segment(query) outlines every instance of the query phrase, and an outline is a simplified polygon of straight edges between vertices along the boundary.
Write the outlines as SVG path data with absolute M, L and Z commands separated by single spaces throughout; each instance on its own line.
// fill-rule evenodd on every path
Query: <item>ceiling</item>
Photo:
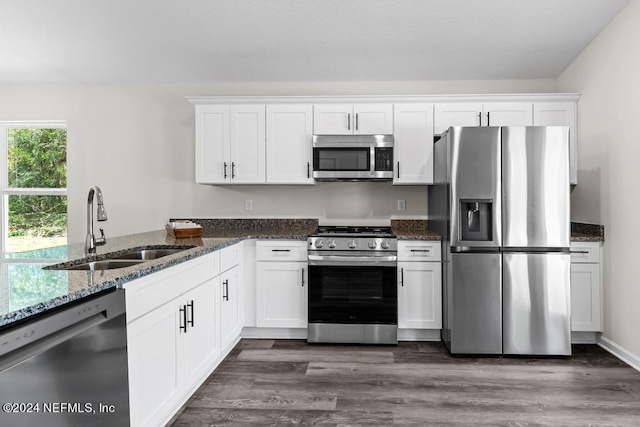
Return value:
M 556 78 L 609 22 L 626 6 L 628 0 L 181 0 L 1 0 L 0 6 L 0 83 L 153 83 L 355 81 L 394 81 Z

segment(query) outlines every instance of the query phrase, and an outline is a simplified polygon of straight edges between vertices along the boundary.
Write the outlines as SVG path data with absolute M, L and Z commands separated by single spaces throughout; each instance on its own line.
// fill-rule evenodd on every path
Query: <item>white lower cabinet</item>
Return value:
M 166 420 L 168 410 L 179 407 L 184 396 L 196 382 L 208 374 L 213 362 L 220 353 L 219 335 L 216 330 L 218 310 L 217 296 L 219 287 L 218 278 L 213 278 L 127 324 L 128 346 L 130 402 L 131 410 L 131 424 L 136 426 L 157 425 Z
M 241 315 L 240 279 L 240 267 L 236 266 L 220 275 L 221 319 L 220 325 L 221 331 L 221 345 L 223 349 L 230 345 L 234 345 L 240 334 L 242 328 Z
M 242 326 L 242 243 L 208 254 L 124 284 L 127 314 L 127 330 L 131 426 L 153 426 L 166 424 L 221 361 L 239 339 Z
M 573 242 L 571 248 L 571 330 L 575 332 L 601 332 L 602 328 L 601 267 L 601 244 L 597 242 Z
M 258 241 L 256 251 L 257 256 L 256 279 L 256 302 L 257 310 L 256 321 L 257 327 L 290 328 L 307 328 L 307 262 L 306 241 Z
M 398 329 L 442 329 L 442 279 L 440 241 L 398 241 Z

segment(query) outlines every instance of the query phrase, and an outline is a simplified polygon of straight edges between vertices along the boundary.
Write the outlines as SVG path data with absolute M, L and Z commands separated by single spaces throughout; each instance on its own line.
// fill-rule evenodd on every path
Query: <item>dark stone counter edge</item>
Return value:
M 98 283 L 94 286 L 58 297 L 0 316 L 0 331 L 5 327 L 45 312 L 83 299 L 103 292 L 120 288 L 126 283 L 184 262 L 230 246 L 244 240 L 257 239 L 300 240 L 306 240 L 307 235 L 270 235 L 256 234 L 228 238 L 217 237 L 225 240 L 209 246 L 201 246 L 181 252 L 179 257 L 159 258 L 127 268 L 128 272 L 115 278 Z M 80 263 L 78 260 L 61 263 L 67 266 Z M 103 255 L 95 257 L 95 260 L 103 259 L 107 256 Z M 123 253 L 129 249 L 110 253 L 112 254 Z M 158 244 L 140 245 L 150 248 Z M 188 244 L 193 239 L 185 239 L 184 243 Z M 75 271 L 68 274 L 86 272 Z M 171 246 L 182 246 L 177 243 Z M 175 240 L 179 242 L 180 238 Z

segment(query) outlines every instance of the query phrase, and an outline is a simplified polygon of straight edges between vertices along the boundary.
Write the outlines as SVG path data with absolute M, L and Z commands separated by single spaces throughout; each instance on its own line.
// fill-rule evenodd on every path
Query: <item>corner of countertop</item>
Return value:
M 578 242 L 604 242 L 605 238 L 604 225 L 587 223 L 571 222 L 571 241 Z
M 391 219 L 391 227 L 394 234 L 401 240 L 441 240 L 442 237 L 428 228 L 428 220 L 420 219 Z

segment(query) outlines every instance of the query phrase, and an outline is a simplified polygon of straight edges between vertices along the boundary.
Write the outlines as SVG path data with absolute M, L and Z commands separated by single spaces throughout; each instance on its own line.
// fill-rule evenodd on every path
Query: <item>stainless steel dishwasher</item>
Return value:
M 0 426 L 129 426 L 129 407 L 126 332 L 124 290 L 119 289 L 108 293 L 72 304 L 37 319 L 0 332 Z

